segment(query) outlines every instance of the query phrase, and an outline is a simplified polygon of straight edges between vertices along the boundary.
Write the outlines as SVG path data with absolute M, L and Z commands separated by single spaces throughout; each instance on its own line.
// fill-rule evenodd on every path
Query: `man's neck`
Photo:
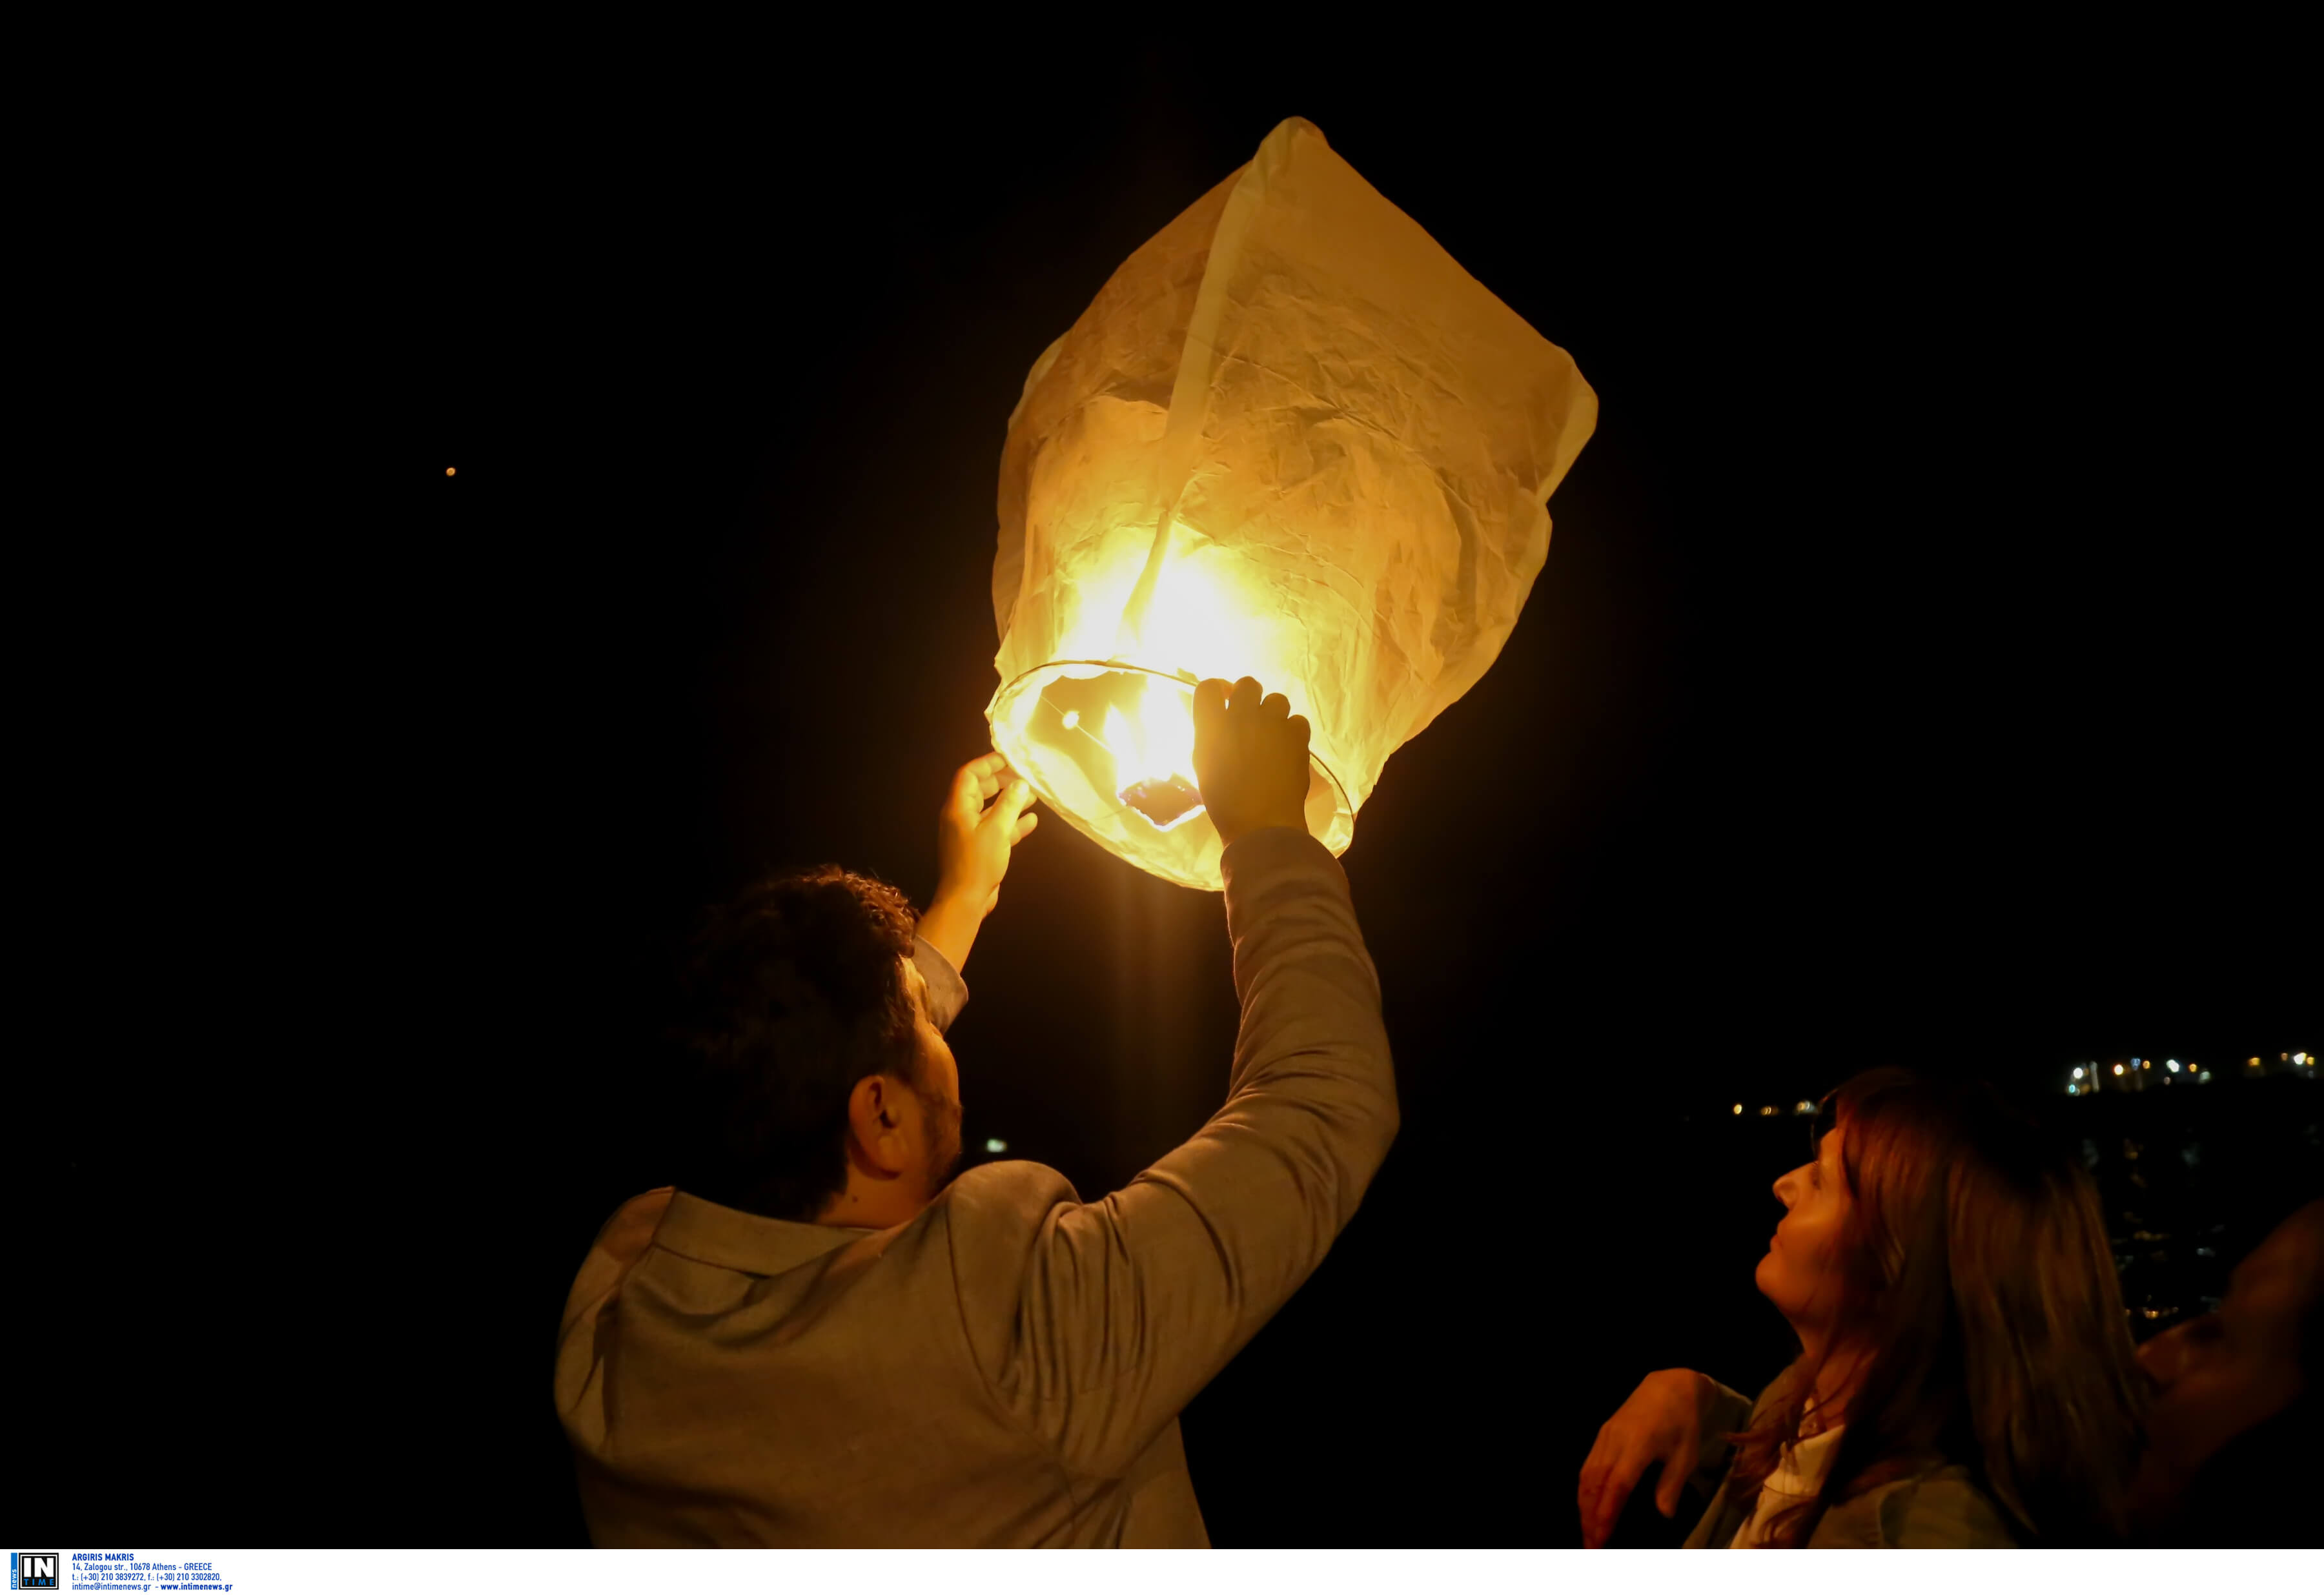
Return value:
M 834 1227 L 886 1230 L 909 1222 L 927 1207 L 927 1201 L 915 1199 L 903 1178 L 876 1180 L 866 1177 L 851 1162 L 847 1186 L 827 1203 L 813 1222 Z

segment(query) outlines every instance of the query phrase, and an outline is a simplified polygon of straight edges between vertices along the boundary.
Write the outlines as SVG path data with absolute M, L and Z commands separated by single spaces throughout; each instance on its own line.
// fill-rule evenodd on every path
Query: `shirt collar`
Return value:
M 654 1244 L 665 1249 L 710 1265 L 761 1276 L 782 1274 L 876 1232 L 868 1229 L 797 1222 L 764 1217 L 714 1203 L 682 1191 L 675 1192 L 654 1235 Z

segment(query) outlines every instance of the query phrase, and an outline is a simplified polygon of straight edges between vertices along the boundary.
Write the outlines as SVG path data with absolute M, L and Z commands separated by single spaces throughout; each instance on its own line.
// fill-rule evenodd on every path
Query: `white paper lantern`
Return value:
M 1273 130 L 1252 160 L 1133 254 L 1032 369 L 1007 430 L 993 586 L 1001 685 L 987 711 L 994 743 L 1054 811 L 1109 850 L 1167 880 L 1217 890 L 1221 844 L 1193 789 L 1191 687 L 1199 678 L 1255 676 L 1312 723 L 1309 830 L 1339 854 L 1388 756 L 1481 678 L 1507 639 L 1547 554 L 1546 500 L 1593 430 L 1597 399 L 1565 352 L 1544 339 L 1334 153 L 1315 127 L 1295 118 Z

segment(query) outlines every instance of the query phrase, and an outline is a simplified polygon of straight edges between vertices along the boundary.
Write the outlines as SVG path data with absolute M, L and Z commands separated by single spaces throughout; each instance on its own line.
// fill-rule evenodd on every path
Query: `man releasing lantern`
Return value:
M 1193 781 L 1191 692 L 1200 678 L 1256 676 L 1312 724 L 1308 829 L 1339 854 L 1389 754 L 1480 679 L 1507 639 L 1547 552 L 1546 500 L 1593 429 L 1597 399 L 1565 353 L 1539 336 L 1330 150 L 1316 128 L 1295 118 L 1274 129 L 1253 159 L 1132 255 L 1029 373 L 1003 449 L 994 592 L 1001 685 L 987 711 L 995 745 L 1055 811 L 1107 849 L 1168 880 L 1217 890 L 1221 846 Z

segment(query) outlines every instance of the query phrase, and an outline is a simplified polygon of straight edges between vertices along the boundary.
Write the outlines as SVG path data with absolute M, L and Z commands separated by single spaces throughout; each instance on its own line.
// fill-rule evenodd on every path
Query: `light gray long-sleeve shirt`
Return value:
M 581 1267 L 561 1326 L 554 1388 L 598 1544 L 1201 1545 L 1208 1543 L 1178 1436 L 1177 1413 L 1309 1276 L 1353 1213 L 1398 1127 L 1396 1094 L 1377 982 L 1339 865 L 1305 833 L 1284 828 L 1244 836 L 1224 855 L 1225 902 L 1242 1014 L 1228 1098 L 1202 1130 L 1110 1196 L 1085 1203 L 1055 1170 L 1018 1161 L 970 1169 L 908 1223 L 876 1231 L 773 1221 L 666 1189 L 634 1198 L 612 1217 Z M 931 1011 L 947 1022 L 965 991 L 929 977 Z

